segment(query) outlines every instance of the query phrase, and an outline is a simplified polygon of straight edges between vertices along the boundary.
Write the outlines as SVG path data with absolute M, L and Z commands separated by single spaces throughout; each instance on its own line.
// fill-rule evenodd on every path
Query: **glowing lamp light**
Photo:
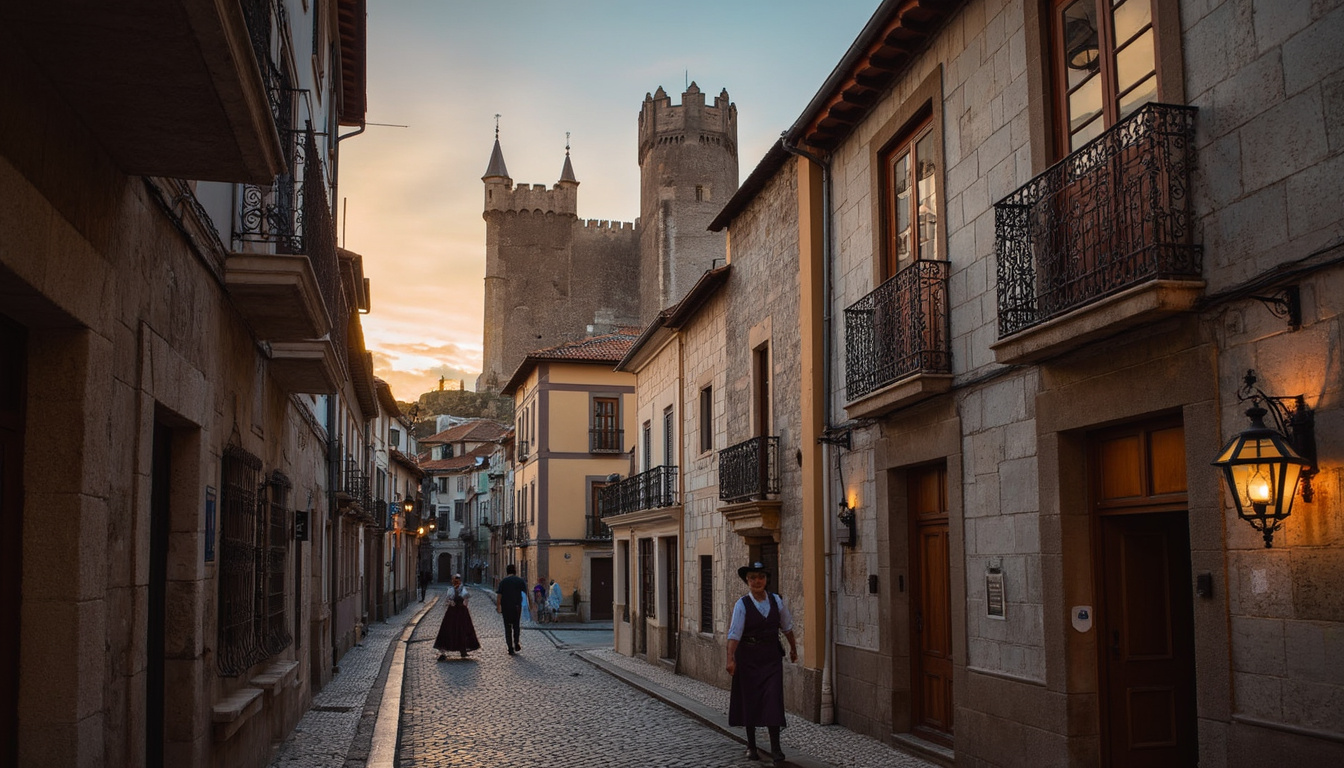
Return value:
M 1224 447 L 1212 464 L 1223 469 L 1225 480 L 1232 494 L 1238 516 L 1263 534 L 1266 549 L 1272 547 L 1273 534 L 1282 527 L 1283 521 L 1290 516 L 1300 480 L 1305 468 L 1309 471 L 1311 462 L 1301 456 L 1281 433 L 1266 426 L 1263 419 L 1268 412 L 1256 402 L 1246 412 L 1252 425 L 1238 434 Z

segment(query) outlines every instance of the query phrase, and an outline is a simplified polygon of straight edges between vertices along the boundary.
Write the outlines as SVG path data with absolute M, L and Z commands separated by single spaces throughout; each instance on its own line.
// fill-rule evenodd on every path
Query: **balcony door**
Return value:
M 22 327 L 0 315 L 0 616 L 7 617 L 0 625 L 0 766 L 18 765 L 18 719 L 22 553 L 22 468 L 26 365 L 26 338 Z
M 912 600 L 911 604 L 913 729 L 916 734 L 941 744 L 951 745 L 954 713 L 949 530 L 946 484 L 947 476 L 945 464 L 909 470 L 907 475 L 908 511 L 912 526 L 911 547 Z

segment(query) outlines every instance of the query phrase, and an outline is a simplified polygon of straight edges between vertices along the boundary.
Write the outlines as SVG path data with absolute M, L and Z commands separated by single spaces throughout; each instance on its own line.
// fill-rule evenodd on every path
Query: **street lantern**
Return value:
M 405 514 L 409 515 L 413 512 L 415 507 L 415 503 L 413 499 L 408 498 L 403 501 L 403 509 Z
M 1255 386 L 1254 371 L 1248 371 L 1240 399 L 1251 400 L 1252 406 L 1245 412 L 1251 421 L 1250 427 L 1237 434 L 1220 452 L 1213 465 L 1221 468 L 1232 495 L 1238 516 L 1262 534 L 1266 548 L 1272 547 L 1273 535 L 1290 515 L 1300 485 L 1304 502 L 1312 500 L 1311 477 L 1316 473 L 1313 417 L 1302 397 L 1288 398 L 1267 396 Z M 1260 406 L 1262 401 L 1269 405 L 1280 429 L 1267 428 L 1263 418 L 1272 412 Z M 1285 400 L 1295 401 L 1291 414 L 1281 403 Z

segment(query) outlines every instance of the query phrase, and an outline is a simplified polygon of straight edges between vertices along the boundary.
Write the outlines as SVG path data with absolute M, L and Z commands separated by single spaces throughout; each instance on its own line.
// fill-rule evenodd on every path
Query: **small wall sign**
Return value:
M 998 568 L 990 568 L 986 575 L 986 613 L 988 618 L 1000 620 L 1006 620 L 1006 603 L 1004 579 L 1002 571 Z

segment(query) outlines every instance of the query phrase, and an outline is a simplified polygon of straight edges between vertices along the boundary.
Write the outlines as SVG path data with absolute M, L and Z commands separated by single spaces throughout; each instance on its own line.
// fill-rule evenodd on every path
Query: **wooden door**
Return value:
M 609 621 L 613 619 L 613 562 L 611 558 L 593 558 L 591 562 L 590 609 L 590 618 L 595 621 Z
M 912 643 L 912 676 L 913 730 L 931 740 L 950 745 L 953 731 L 953 704 L 952 637 L 950 587 L 950 557 L 945 465 L 911 470 L 908 474 L 908 510 L 912 528 L 911 576 L 912 582 L 911 619 Z
M 654 563 L 653 540 L 649 538 L 639 539 L 638 545 L 640 596 L 636 618 L 636 632 L 638 653 L 647 655 L 648 650 L 647 633 L 648 620 L 655 617 L 654 604 Z
M 667 571 L 665 575 L 668 606 L 666 628 L 667 633 L 664 654 L 664 658 L 677 659 L 677 650 L 679 622 L 679 558 L 678 539 L 673 537 L 665 539 Z
M 1111 768 L 1134 767 L 1155 768 L 1193 766 L 1197 759 L 1194 678 L 1193 622 L 1187 517 L 1180 513 L 1105 516 L 1101 520 L 1104 610 L 1098 612 L 1105 698 L 1106 752 Z
M 18 718 L 22 553 L 22 492 L 23 420 L 25 405 L 26 338 L 22 327 L 0 315 L 0 613 L 5 619 L 0 625 L 0 767 L 17 766 L 18 743 L 17 728 Z
M 1193 766 L 1197 759 L 1193 612 L 1183 429 L 1177 420 L 1114 428 L 1091 436 L 1092 493 L 1096 526 L 1094 564 L 1099 601 L 1096 612 L 1103 763 L 1111 768 Z

